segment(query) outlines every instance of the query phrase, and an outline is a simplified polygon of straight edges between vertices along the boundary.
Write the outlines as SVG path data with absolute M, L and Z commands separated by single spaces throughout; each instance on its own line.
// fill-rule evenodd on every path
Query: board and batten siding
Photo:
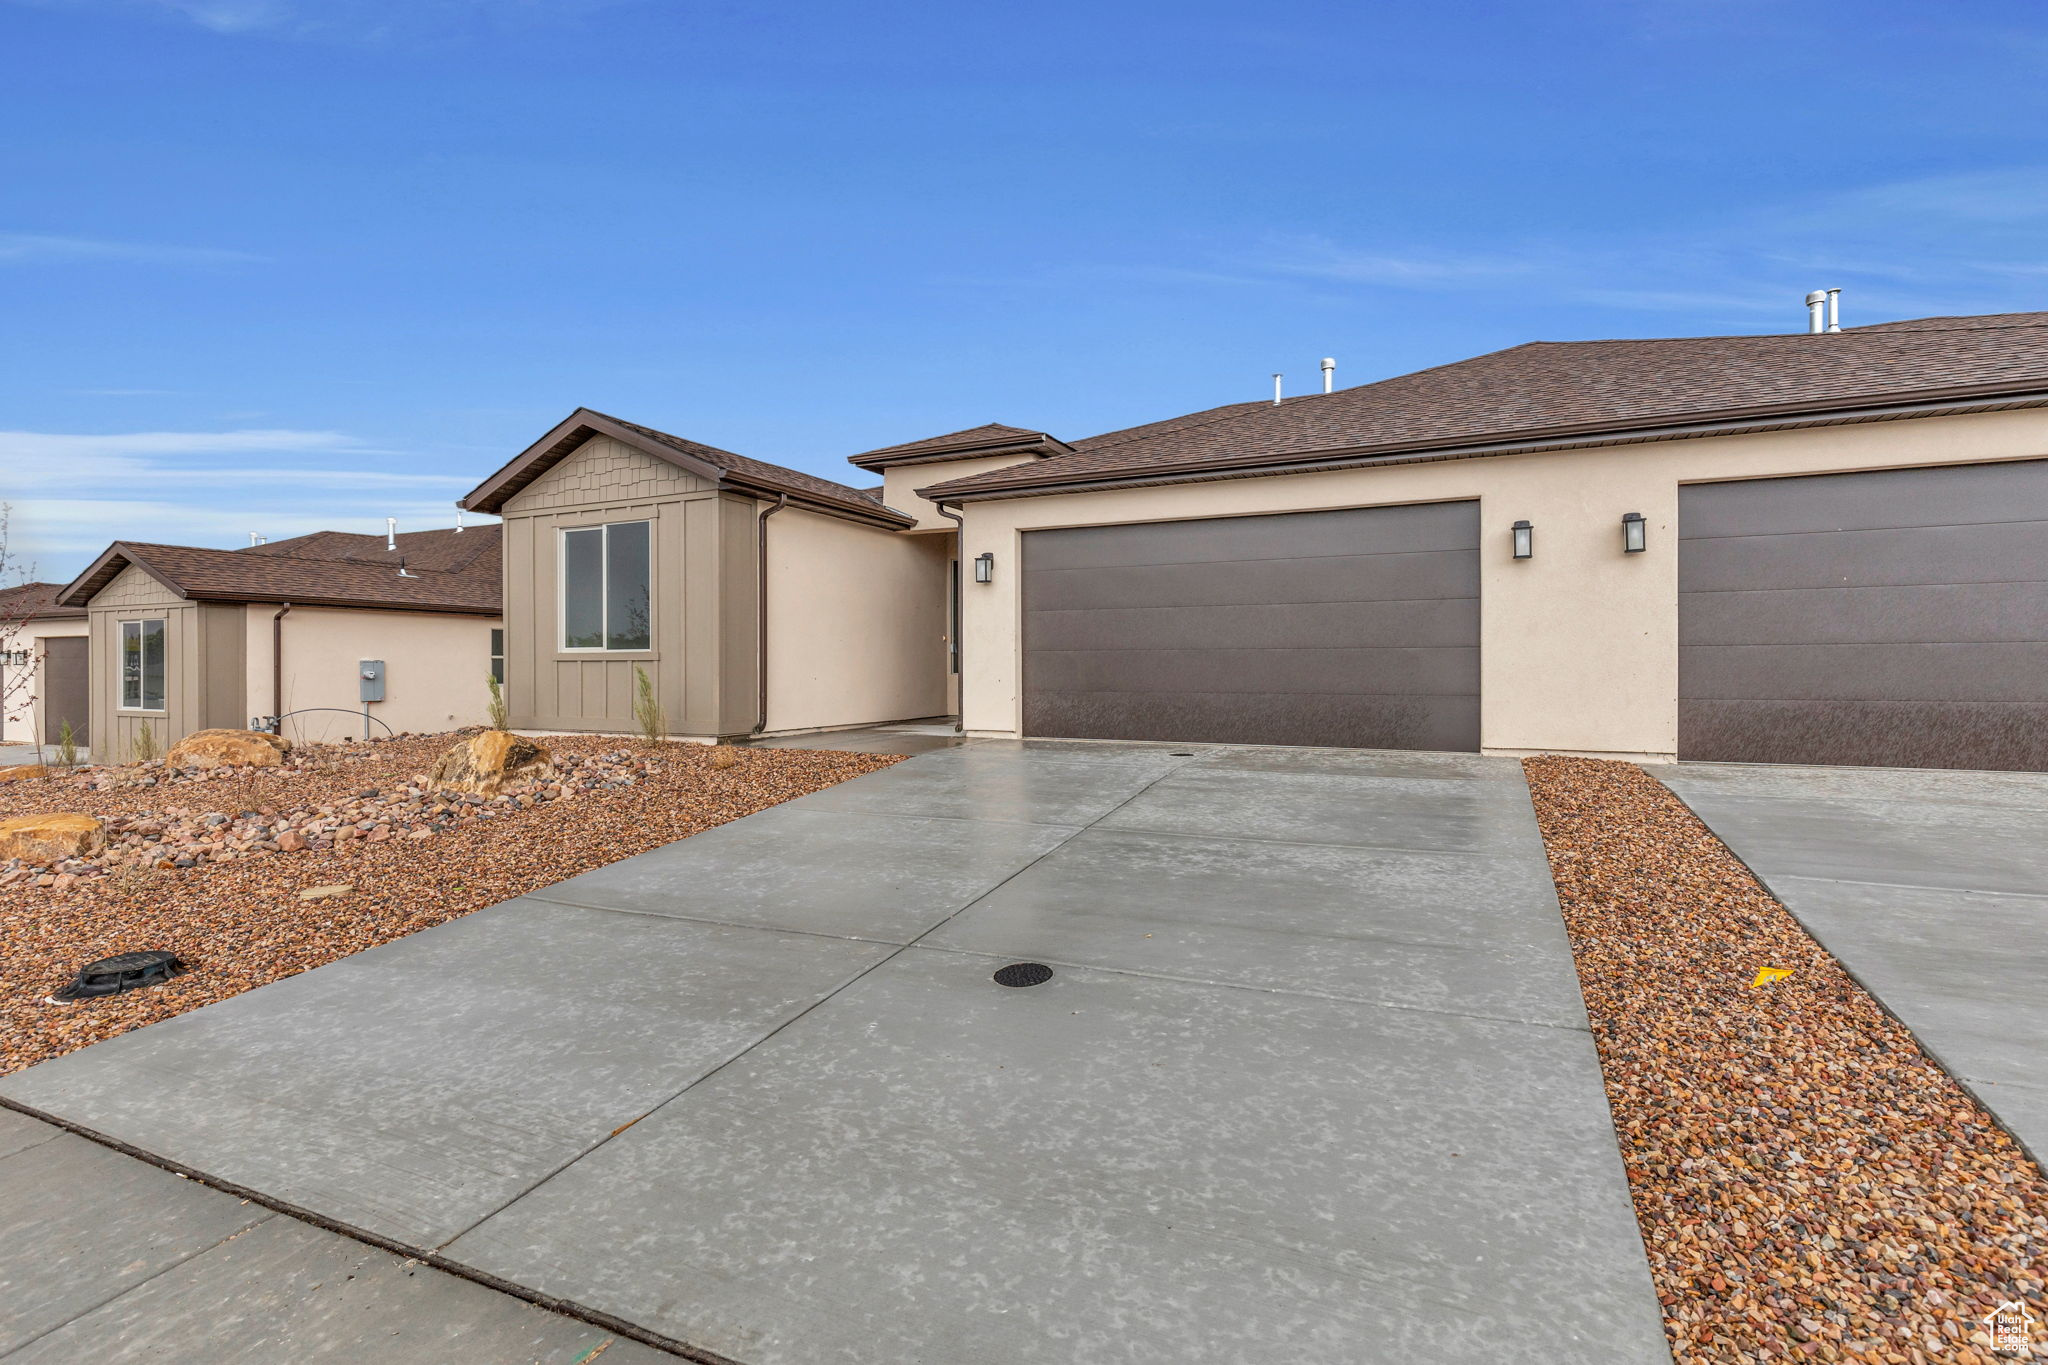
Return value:
M 635 667 L 646 670 L 673 734 L 701 737 L 744 735 L 756 723 L 758 610 L 755 565 L 759 504 L 609 438 L 589 439 L 503 505 L 507 700 L 514 729 L 627 733 L 634 730 Z M 559 534 L 566 529 L 635 520 L 651 522 L 651 643 L 646 651 L 590 653 L 561 650 L 559 610 Z
M 118 575 L 89 602 L 92 750 L 102 761 L 119 762 L 129 758 L 145 723 L 161 748 L 198 729 L 244 727 L 247 722 L 243 685 L 244 651 L 240 606 L 229 604 L 201 604 L 181 598 L 138 567 L 130 566 Z M 133 711 L 120 707 L 121 622 L 153 618 L 165 620 L 165 703 L 162 712 Z

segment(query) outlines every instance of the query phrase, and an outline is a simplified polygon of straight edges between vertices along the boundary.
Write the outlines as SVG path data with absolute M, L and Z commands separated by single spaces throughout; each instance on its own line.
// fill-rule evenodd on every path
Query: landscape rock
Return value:
M 47 776 L 50 770 L 43 764 L 25 764 L 4 767 L 0 767 L 0 783 Z
M 302 901 L 310 901 L 331 898 L 346 894 L 354 889 L 352 884 L 330 884 L 307 888 L 298 892 L 298 899 Z
M 255 731 L 227 729 L 206 729 L 191 733 L 178 741 L 165 756 L 165 766 L 171 768 L 268 767 L 280 764 L 292 745 L 281 736 Z
M 103 822 L 90 814 L 58 812 L 18 817 L 0 822 L 0 859 L 17 858 L 27 862 L 48 864 L 66 858 L 91 856 L 106 845 Z
M 455 744 L 441 756 L 428 778 L 435 791 L 458 791 L 483 796 L 495 796 L 508 783 L 545 780 L 555 773 L 549 749 L 507 731 L 484 731 Z

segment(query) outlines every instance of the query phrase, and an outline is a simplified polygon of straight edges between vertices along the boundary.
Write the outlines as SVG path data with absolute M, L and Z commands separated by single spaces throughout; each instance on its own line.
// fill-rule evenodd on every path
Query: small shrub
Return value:
M 655 695 L 651 680 L 643 668 L 636 664 L 634 668 L 636 693 L 633 711 L 636 723 L 643 740 L 651 745 L 660 743 L 666 738 L 669 729 L 664 710 Z
M 721 744 L 712 748 L 709 760 L 710 766 L 715 770 L 724 770 L 734 767 L 741 761 L 738 753 L 732 746 Z
M 79 751 L 73 724 L 67 719 L 61 722 L 56 748 L 58 764 L 68 769 L 79 765 Z
M 138 763 L 146 763 L 161 757 L 163 750 L 153 731 L 152 723 L 145 720 L 135 734 L 131 743 L 131 752 L 133 760 Z
M 487 707 L 487 723 L 492 730 L 509 730 L 509 709 L 504 697 L 502 687 L 495 675 L 487 674 L 486 680 L 489 696 Z

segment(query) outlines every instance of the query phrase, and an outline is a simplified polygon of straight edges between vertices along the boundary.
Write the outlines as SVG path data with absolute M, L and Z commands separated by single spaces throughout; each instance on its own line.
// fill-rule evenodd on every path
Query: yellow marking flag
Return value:
M 1765 967 L 1760 969 L 1756 976 L 1750 984 L 1750 988 L 1753 989 L 1790 976 L 1791 969 L 1775 967 Z

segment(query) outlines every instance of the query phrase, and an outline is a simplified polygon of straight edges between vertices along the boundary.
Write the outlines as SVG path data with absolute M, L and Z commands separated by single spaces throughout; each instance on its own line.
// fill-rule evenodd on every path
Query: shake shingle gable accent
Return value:
M 730 490 L 773 499 L 786 496 L 791 504 L 894 528 L 908 527 L 914 519 L 887 507 L 860 490 L 796 470 L 753 459 L 581 407 L 534 444 L 499 469 L 458 503 L 467 509 L 496 514 L 517 493 L 561 461 L 592 436 L 605 436 Z
M 1213 479 L 1372 463 L 1468 457 L 1530 449 L 1629 443 L 1741 429 L 1874 420 L 1980 408 L 2048 405 L 2048 314 L 2014 314 L 1982 327 L 1973 319 L 1931 319 L 1840 333 L 1529 344 L 1349 389 L 1269 403 L 1240 404 L 1075 442 L 1075 453 L 920 488 L 919 496 L 949 502 L 1155 482 Z

